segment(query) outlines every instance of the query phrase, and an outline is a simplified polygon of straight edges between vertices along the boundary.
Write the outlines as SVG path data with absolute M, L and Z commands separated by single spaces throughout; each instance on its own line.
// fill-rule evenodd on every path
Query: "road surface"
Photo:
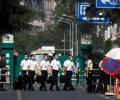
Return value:
M 46 91 L 39 91 L 38 87 L 35 88 L 35 91 L 21 91 L 21 97 L 22 99 L 20 100 L 118 100 L 114 98 L 109 96 L 106 96 L 103 94 L 87 93 L 84 88 L 85 87 L 80 86 L 76 86 L 76 90 L 74 91 L 62 91 L 64 90 L 58 91 L 48 91 L 50 90 Z M 0 91 L 0 100 L 16 100 L 16 92 L 13 90 L 9 90 L 5 91 Z

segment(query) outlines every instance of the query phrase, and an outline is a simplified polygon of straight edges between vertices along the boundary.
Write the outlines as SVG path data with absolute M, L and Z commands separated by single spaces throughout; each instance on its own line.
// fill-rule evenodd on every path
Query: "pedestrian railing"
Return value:
M 0 84 L 4 84 L 2 85 L 7 84 L 9 84 L 11 88 L 10 75 L 10 70 L 7 68 L 0 68 Z

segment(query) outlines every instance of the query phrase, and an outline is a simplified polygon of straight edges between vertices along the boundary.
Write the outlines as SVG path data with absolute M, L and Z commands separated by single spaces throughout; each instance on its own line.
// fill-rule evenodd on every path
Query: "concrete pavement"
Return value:
M 22 100 L 75 100 L 73 99 L 78 100 L 118 100 L 112 97 L 106 96 L 103 94 L 97 94 L 91 93 L 87 93 L 83 87 L 76 86 L 76 90 L 74 91 L 51 91 L 47 90 L 49 91 L 42 91 L 44 92 L 39 91 L 38 87 L 35 88 L 35 91 L 21 91 L 21 94 Z M 6 91 L 0 91 L 0 100 L 16 100 L 16 92 L 13 90 L 10 90 Z

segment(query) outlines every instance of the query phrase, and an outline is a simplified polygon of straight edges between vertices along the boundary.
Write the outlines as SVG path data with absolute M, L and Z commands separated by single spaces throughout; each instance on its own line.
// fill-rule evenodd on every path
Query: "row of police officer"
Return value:
M 65 84 L 63 90 L 74 90 L 71 80 L 72 76 L 72 71 L 75 70 L 76 70 L 76 73 L 80 72 L 77 70 L 79 70 L 79 66 L 78 65 L 75 69 L 75 66 L 72 60 L 72 56 L 70 54 L 68 58 L 64 63 L 64 68 L 61 67 L 61 64 L 59 60 L 58 61 L 58 57 L 59 56 L 55 55 L 53 60 L 52 60 L 50 64 L 50 61 L 48 59 L 48 55 L 44 55 L 44 59 L 38 64 L 36 60 L 34 55 L 32 55 L 31 54 L 30 59 L 29 61 L 27 55 L 25 55 L 23 60 L 21 62 L 21 72 L 23 79 L 23 86 L 24 90 L 26 90 L 27 82 L 28 84 L 28 90 L 34 90 L 33 86 L 34 80 L 34 78 L 35 74 L 40 75 L 42 78 L 41 86 L 38 88 L 42 91 L 47 91 L 46 86 L 46 81 L 48 74 L 53 77 L 54 81 L 51 84 L 49 89 L 52 91 L 53 91 L 53 87 L 54 85 L 56 86 L 56 90 L 59 91 L 58 80 L 57 81 L 59 70 L 59 69 L 63 70 L 65 78 Z

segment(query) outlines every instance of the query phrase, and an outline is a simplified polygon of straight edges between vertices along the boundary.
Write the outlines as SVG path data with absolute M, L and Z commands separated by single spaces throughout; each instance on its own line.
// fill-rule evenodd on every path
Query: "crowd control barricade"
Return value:
M 11 90 L 11 86 L 10 75 L 10 70 L 7 68 L 0 68 L 0 84 L 3 84 L 3 87 L 6 88 L 7 86 L 5 85 L 9 84 L 8 85 Z

